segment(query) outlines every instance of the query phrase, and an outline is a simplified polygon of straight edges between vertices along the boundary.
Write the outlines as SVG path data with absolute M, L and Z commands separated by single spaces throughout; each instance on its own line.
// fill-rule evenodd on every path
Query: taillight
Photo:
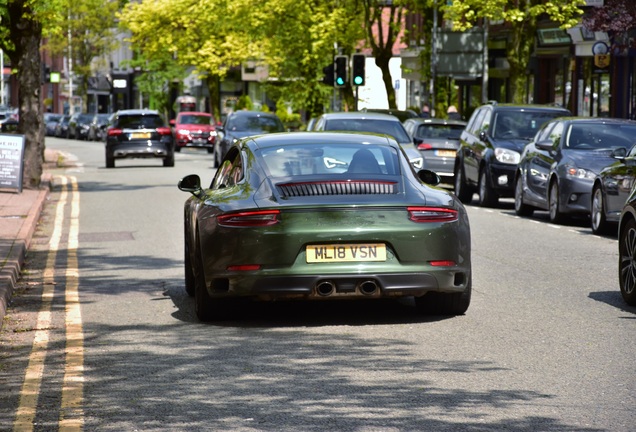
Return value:
M 159 135 L 171 135 L 172 133 L 171 129 L 168 127 L 158 127 L 156 130 Z
M 438 260 L 434 261 L 429 261 L 429 264 L 432 266 L 448 267 L 452 267 L 456 266 L 456 263 L 454 261 L 450 260 Z
M 118 136 L 122 134 L 124 130 L 116 128 L 110 128 L 112 129 L 108 129 L 107 135 L 110 136 Z
M 256 211 L 232 213 L 219 215 L 217 218 L 218 224 L 222 226 L 235 227 L 251 227 L 268 226 L 276 224 L 279 222 L 278 216 L 280 212 L 277 210 L 266 210 L 264 211 Z
M 448 208 L 426 207 L 408 207 L 409 219 L 412 221 L 420 223 L 437 222 L 450 222 L 458 220 L 458 214 L 457 210 Z
M 229 271 L 254 271 L 258 270 L 262 267 L 261 266 L 257 264 L 250 264 L 246 265 L 231 265 L 227 267 L 228 272 Z
M 431 144 L 426 143 L 422 143 L 417 146 L 417 148 L 420 150 L 429 150 L 433 148 Z

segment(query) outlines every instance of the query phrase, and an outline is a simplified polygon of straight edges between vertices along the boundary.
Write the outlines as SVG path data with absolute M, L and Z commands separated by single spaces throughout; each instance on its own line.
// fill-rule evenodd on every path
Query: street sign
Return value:
M 22 192 L 22 176 L 24 163 L 23 158 L 25 143 L 24 135 L 12 134 L 0 134 L 0 190 L 5 189 L 13 189 L 20 193 Z

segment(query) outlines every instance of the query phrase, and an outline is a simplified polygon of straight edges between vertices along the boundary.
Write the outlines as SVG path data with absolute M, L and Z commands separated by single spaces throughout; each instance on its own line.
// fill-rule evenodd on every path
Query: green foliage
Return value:
M 250 111 L 254 109 L 254 106 L 252 101 L 249 95 L 241 95 L 238 99 L 236 104 L 235 106 L 235 110 L 246 110 Z

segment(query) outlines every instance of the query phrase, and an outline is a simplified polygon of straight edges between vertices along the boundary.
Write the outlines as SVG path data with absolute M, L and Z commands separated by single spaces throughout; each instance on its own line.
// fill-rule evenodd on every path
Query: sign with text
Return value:
M 10 134 L 0 134 L 0 191 L 6 190 L 13 190 L 22 193 L 22 177 L 24 162 L 23 158 L 25 143 L 24 135 Z

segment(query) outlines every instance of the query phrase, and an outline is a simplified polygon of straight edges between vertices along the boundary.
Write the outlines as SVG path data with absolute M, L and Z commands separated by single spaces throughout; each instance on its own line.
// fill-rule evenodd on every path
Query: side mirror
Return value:
M 553 141 L 549 140 L 543 140 L 535 143 L 535 146 L 539 149 L 546 151 L 553 151 L 554 149 L 554 145 Z
M 178 184 L 178 187 L 181 191 L 188 192 L 196 196 L 198 196 L 202 191 L 200 177 L 195 174 L 191 174 L 181 179 Z
M 418 178 L 423 182 L 430 185 L 434 186 L 438 185 L 441 181 L 441 180 L 440 176 L 436 173 L 430 170 L 426 169 L 423 169 L 417 172 L 417 174 Z
M 415 145 L 419 145 L 419 144 L 423 143 L 423 139 L 422 138 L 414 137 L 413 136 L 413 141 Z
M 621 161 L 622 161 L 626 158 L 627 154 L 627 149 L 623 147 L 617 147 L 619 148 L 615 148 L 612 152 L 612 157 Z

